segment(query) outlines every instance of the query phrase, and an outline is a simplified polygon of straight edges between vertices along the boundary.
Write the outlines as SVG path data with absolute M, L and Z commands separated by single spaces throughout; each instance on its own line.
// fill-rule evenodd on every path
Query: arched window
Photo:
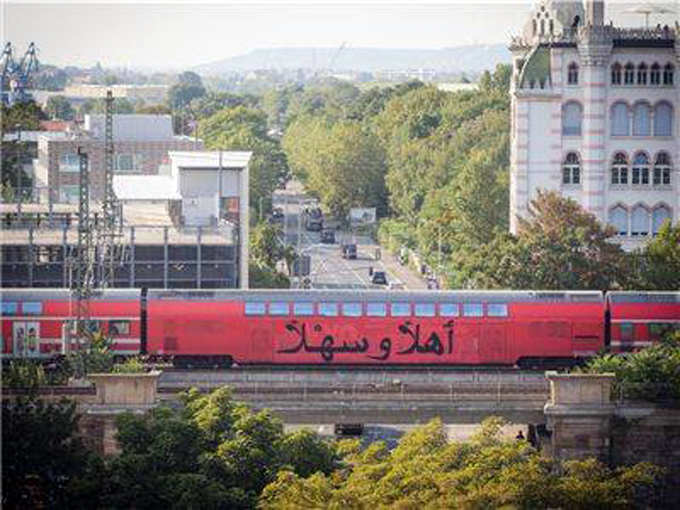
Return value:
M 536 36 L 537 34 L 537 23 L 536 19 L 533 19 L 532 22 L 532 28 L 533 36 Z
M 617 235 L 622 236 L 626 236 L 628 233 L 628 213 L 626 209 L 621 205 L 617 205 L 609 211 L 609 223 L 616 229 Z
M 568 67 L 568 72 L 567 83 L 570 85 L 577 85 L 579 81 L 579 66 L 575 63 L 571 63 Z
M 634 84 L 635 80 L 635 66 L 631 63 L 627 63 L 624 69 L 624 82 L 626 85 L 630 85 Z
M 651 66 L 650 71 L 650 84 L 653 85 L 660 85 L 661 81 L 661 69 L 658 63 L 655 63 Z
M 549 30 L 551 35 L 555 34 L 554 33 L 554 22 L 551 18 L 549 21 Z
M 651 136 L 651 108 L 647 103 L 639 102 L 634 107 L 633 136 Z
M 611 109 L 611 132 L 612 136 L 630 136 L 630 112 L 628 106 L 622 102 L 616 102 Z
M 669 103 L 663 102 L 655 104 L 654 111 L 654 136 L 672 136 L 673 132 L 673 108 Z
M 563 106 L 562 117 L 562 134 L 566 136 L 581 136 L 582 116 L 582 108 L 580 104 L 576 102 L 568 102 Z
M 669 63 L 664 67 L 663 80 L 663 84 L 666 85 L 673 85 L 674 81 L 674 69 L 673 65 Z
M 626 154 L 620 152 L 615 154 L 612 165 L 611 180 L 612 185 L 628 185 L 628 160 Z
M 647 236 L 649 233 L 649 212 L 644 206 L 639 205 L 634 208 L 632 212 L 631 231 L 631 235 L 636 236 Z
M 654 235 L 657 235 L 665 222 L 671 220 L 671 212 L 670 208 L 664 205 L 660 205 L 655 207 L 653 211 L 652 220 L 653 225 L 652 226 Z
M 644 152 L 640 152 L 635 155 L 633 163 L 632 172 L 632 184 L 637 186 L 649 184 L 649 158 Z
M 653 184 L 656 185 L 667 186 L 671 184 L 671 163 L 670 156 L 665 152 L 661 152 L 656 155 L 653 172 Z
M 616 63 L 612 66 L 611 71 L 611 79 L 612 85 L 620 85 L 622 82 L 622 67 L 619 63 Z
M 647 76 L 648 70 L 647 66 L 643 61 L 638 67 L 637 79 L 637 83 L 640 85 L 646 85 L 647 83 Z
M 574 152 L 571 152 L 566 155 L 562 169 L 562 183 L 565 185 L 576 185 L 580 184 L 580 163 L 578 154 Z
M 545 35 L 545 21 L 546 20 L 542 19 L 540 21 L 540 35 L 543 36 Z

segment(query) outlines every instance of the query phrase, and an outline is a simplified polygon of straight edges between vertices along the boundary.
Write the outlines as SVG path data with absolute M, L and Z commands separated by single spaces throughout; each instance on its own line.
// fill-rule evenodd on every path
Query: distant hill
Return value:
M 475 72 L 496 68 L 497 63 L 510 63 L 510 54 L 505 44 L 481 45 L 481 44 L 435 50 L 425 49 L 399 49 L 345 48 L 336 59 L 332 69 L 338 71 L 349 70 L 373 72 L 387 70 L 432 69 L 442 72 L 454 72 L 458 71 Z M 257 49 L 249 53 L 194 67 L 194 70 L 202 74 L 213 75 L 233 71 L 248 71 L 260 69 L 293 69 L 328 68 L 337 52 L 337 48 L 274 48 L 270 49 Z

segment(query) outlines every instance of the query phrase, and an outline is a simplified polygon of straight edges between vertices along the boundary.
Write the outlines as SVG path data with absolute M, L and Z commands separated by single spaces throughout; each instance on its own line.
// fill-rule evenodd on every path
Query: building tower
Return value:
M 605 22 L 605 2 L 601 0 L 544 0 L 535 6 L 520 35 L 512 40 L 513 77 L 511 85 L 511 132 L 510 225 L 513 232 L 517 230 L 517 216 L 527 216 L 529 204 L 540 190 L 553 190 L 576 201 L 600 221 L 616 228 L 619 242 L 627 249 L 639 247 L 655 235 L 667 220 L 677 224 L 680 213 L 680 153 L 679 132 L 680 82 L 677 71 L 680 66 L 680 25 L 670 19 L 654 28 L 621 28 Z

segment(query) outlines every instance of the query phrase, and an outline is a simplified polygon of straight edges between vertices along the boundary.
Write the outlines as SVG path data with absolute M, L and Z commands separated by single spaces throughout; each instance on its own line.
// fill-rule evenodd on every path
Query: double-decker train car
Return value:
M 67 340 L 74 329 L 74 319 L 76 315 L 76 305 L 72 298 L 72 293 L 65 289 L 2 289 L 1 324 L 0 328 L 3 359 L 14 358 L 50 359 L 64 353 L 68 347 Z M 89 303 L 89 321 L 88 326 L 92 332 L 98 331 L 110 338 L 113 353 L 119 355 L 139 354 L 141 342 L 141 290 L 131 289 L 113 289 L 95 292 Z
M 609 292 L 606 297 L 609 323 L 610 327 L 610 350 L 615 353 L 635 351 L 659 341 L 670 331 L 680 328 L 680 292 Z
M 302 291 L 176 290 L 112 290 L 96 292 L 90 302 L 90 327 L 112 339 L 112 350 L 117 355 L 146 354 L 152 359 L 170 360 L 179 366 L 210 367 L 237 364 L 317 365 L 496 365 L 538 367 L 570 365 L 609 347 L 614 352 L 624 352 L 650 345 L 671 328 L 680 328 L 680 293 L 601 292 L 501 291 L 427 291 L 411 292 L 306 290 Z M 65 352 L 76 314 L 70 291 L 61 289 L 3 289 L 2 294 L 2 359 L 22 358 L 49 359 Z
M 601 292 L 428 292 L 328 291 L 173 291 L 149 291 L 147 298 L 148 335 L 146 348 L 150 355 L 171 357 L 181 364 L 278 364 L 341 364 L 528 365 L 573 361 L 580 357 L 595 354 L 605 343 L 604 300 Z

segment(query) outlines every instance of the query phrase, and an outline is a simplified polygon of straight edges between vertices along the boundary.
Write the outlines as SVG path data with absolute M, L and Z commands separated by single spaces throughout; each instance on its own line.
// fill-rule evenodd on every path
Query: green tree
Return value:
M 363 128 L 359 122 L 347 121 L 331 123 L 309 117 L 297 120 L 286 133 L 283 142 L 294 172 L 305 184 L 306 188 L 322 202 L 336 218 L 345 219 L 351 207 L 376 207 L 380 214 L 385 214 L 387 206 L 384 177 L 386 169 L 384 152 L 378 138 L 369 130 Z M 297 137 L 302 133 L 307 135 L 303 138 Z
M 75 115 L 75 111 L 66 97 L 57 95 L 58 96 L 53 96 L 48 99 L 45 109 L 46 113 L 53 119 L 66 120 L 73 120 Z
M 206 147 L 212 150 L 240 150 L 253 152 L 250 164 L 250 203 L 259 210 L 260 206 L 265 214 L 271 211 L 272 193 L 288 179 L 288 166 L 286 157 L 278 141 L 268 136 L 267 131 L 266 115 L 262 111 L 242 106 L 233 108 L 223 109 L 210 117 L 200 122 L 197 135 L 204 140 Z
M 4 508 L 66 508 L 75 495 L 71 490 L 71 485 L 84 475 L 91 462 L 91 454 L 85 447 L 81 439 L 76 435 L 78 420 L 75 403 L 64 400 L 57 403 L 46 403 L 38 399 L 17 398 L 14 402 L 4 398 L 2 402 L 2 486 L 2 503 Z M 85 489 L 81 483 L 80 489 Z
M 646 245 L 644 249 L 631 255 L 633 266 L 631 270 L 635 277 L 631 283 L 632 288 L 638 290 L 644 289 L 651 290 L 675 290 L 680 289 L 680 225 L 672 226 L 670 221 L 666 221 L 655 238 Z
M 17 103 L 11 106 L 4 105 L 0 106 L 1 113 L 2 131 L 3 134 L 12 133 L 18 131 L 30 131 L 41 130 L 40 121 L 48 119 L 40 107 L 33 101 L 26 101 L 28 102 Z
M 673 324 L 657 324 L 649 326 L 655 328 L 658 336 L 663 337 L 662 341 L 644 349 L 624 356 L 605 354 L 596 357 L 590 360 L 585 370 L 592 373 L 614 373 L 617 378 L 615 393 L 624 395 L 635 399 L 677 404 L 680 400 L 680 330 L 674 328 Z
M 525 509 L 558 508 L 631 508 L 638 500 L 640 489 L 652 487 L 660 471 L 648 463 L 612 471 L 593 459 L 561 463 L 544 457 L 523 441 L 505 441 L 500 436 L 502 420 L 492 418 L 484 422 L 481 432 L 466 443 L 448 443 L 441 421 L 435 420 L 405 435 L 394 450 L 388 451 L 383 444 L 375 443 L 363 450 L 351 443 L 338 448 L 344 452 L 342 468 L 329 475 L 318 473 L 305 477 L 282 470 L 273 482 L 265 488 L 260 499 L 260 509 L 287 508 L 518 508 Z
M 229 389 L 223 388 L 204 395 L 194 389 L 182 395 L 180 409 L 155 409 L 143 415 L 122 415 L 117 422 L 119 443 L 123 452 L 107 463 L 107 476 L 101 494 L 101 506 L 119 508 L 254 508 L 261 490 L 276 477 L 277 472 L 285 467 L 299 473 L 320 472 L 328 475 L 336 466 L 333 446 L 306 433 L 284 434 L 282 422 L 266 411 L 253 412 L 243 404 L 235 402 Z
M 199 75 L 190 71 L 186 71 L 179 75 L 176 83 L 169 88 L 168 93 L 168 103 L 173 110 L 180 110 L 188 106 L 192 100 L 202 97 L 206 94 L 206 90 Z
M 518 219 L 518 232 L 516 237 L 508 234 L 501 234 L 489 244 L 479 247 L 473 252 L 460 253 L 456 260 L 459 269 L 453 277 L 453 284 L 465 287 L 562 290 L 567 289 L 605 290 L 618 288 L 626 284 L 629 278 L 625 255 L 620 246 L 612 241 L 615 233 L 611 227 L 603 227 L 594 216 L 584 210 L 574 201 L 555 192 L 540 192 L 530 204 L 528 217 Z
M 135 107 L 135 113 L 140 114 L 163 115 L 169 115 L 172 113 L 169 107 L 164 105 L 149 105 L 145 106 L 143 105 L 141 106 Z

